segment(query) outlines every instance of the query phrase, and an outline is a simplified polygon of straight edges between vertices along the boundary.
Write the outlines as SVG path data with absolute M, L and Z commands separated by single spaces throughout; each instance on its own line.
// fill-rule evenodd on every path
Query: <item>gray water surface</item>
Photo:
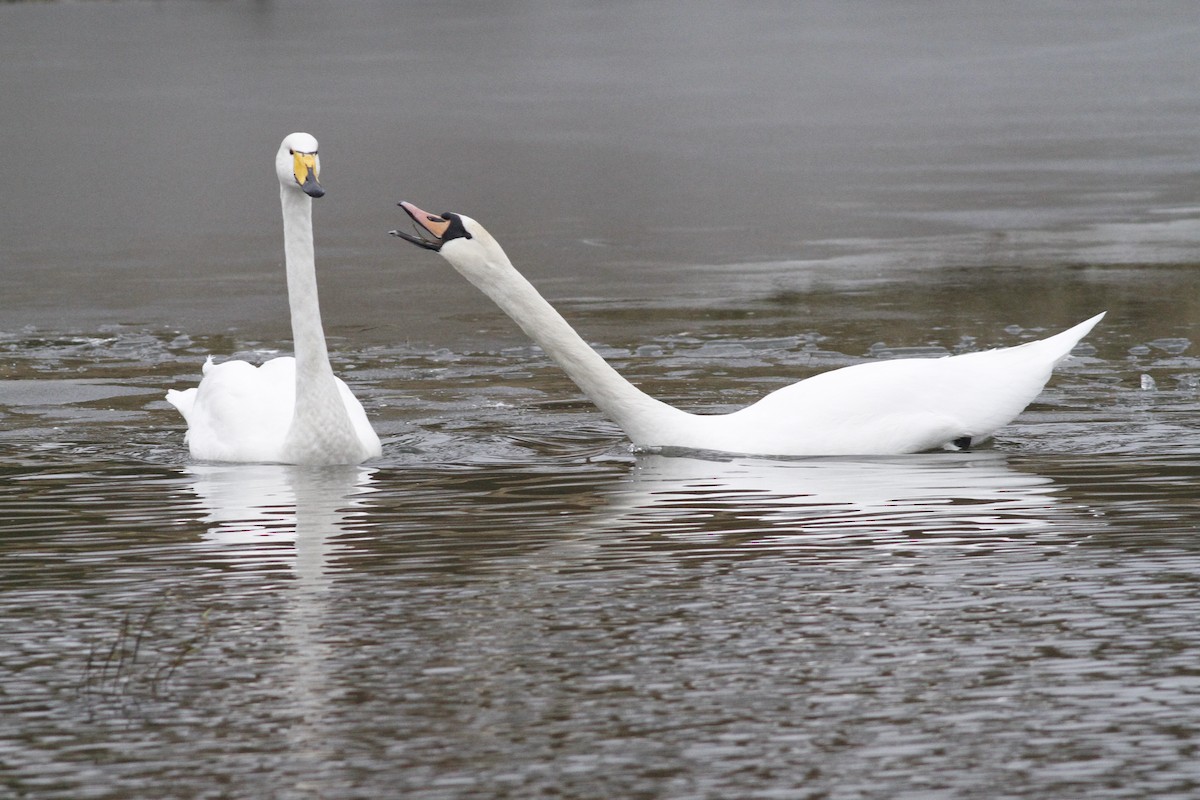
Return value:
M 0 4 L 0 135 L 7 156 L 0 205 L 0 795 L 22 798 L 1188 798 L 1200 795 L 1200 501 L 1200 294 L 1197 283 L 1200 21 L 1190 3 L 926 3 L 524 3 L 114 3 Z M 625 439 L 516 328 L 438 257 L 390 238 L 401 199 L 476 216 L 581 333 L 646 392 L 689 410 L 729 411 L 804 376 L 874 358 L 939 355 L 1023 343 L 1107 310 L 1108 315 L 1023 415 L 980 450 L 896 458 L 773 459 L 631 452 Z M 194 464 L 164 390 L 195 384 L 206 355 L 261 360 L 290 351 L 273 152 L 293 129 L 319 137 L 327 196 L 314 205 L 322 309 L 335 370 L 353 387 L 384 441 L 383 457 L 356 468 Z

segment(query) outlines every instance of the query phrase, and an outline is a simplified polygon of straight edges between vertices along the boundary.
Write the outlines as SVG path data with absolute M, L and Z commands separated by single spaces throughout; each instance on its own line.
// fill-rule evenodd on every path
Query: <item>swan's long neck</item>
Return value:
M 281 188 L 281 199 L 283 214 L 288 295 L 297 369 L 298 385 L 302 374 L 310 380 L 327 374 L 332 376 L 320 317 L 312 226 L 311 199 L 302 193 Z
M 689 415 L 647 395 L 622 376 L 585 342 L 567 322 L 513 266 L 497 244 L 490 248 L 486 267 L 477 270 L 451 261 L 473 283 L 488 296 L 509 316 L 555 361 L 602 412 L 621 427 L 637 445 L 653 441 L 663 425 Z
M 352 426 L 339 392 L 329 360 L 321 321 L 316 277 L 312 225 L 312 201 L 306 194 L 281 186 L 288 294 L 296 364 L 294 417 L 288 437 L 290 446 L 313 451 L 294 455 L 298 461 L 329 460 L 328 451 L 354 439 Z

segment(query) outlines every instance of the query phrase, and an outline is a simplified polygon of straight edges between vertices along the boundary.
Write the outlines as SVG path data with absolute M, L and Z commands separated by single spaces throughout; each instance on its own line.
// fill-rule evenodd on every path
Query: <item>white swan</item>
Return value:
M 1102 317 L 1103 313 L 1050 338 L 1009 348 L 930 359 L 905 359 L 867 362 L 827 372 L 774 391 L 748 407 L 729 414 L 699 415 L 678 410 L 647 395 L 628 382 L 594 351 L 512 265 L 495 239 L 476 220 L 454 213 L 432 215 L 409 203 L 400 203 L 415 224 L 415 234 L 392 230 L 392 234 L 438 253 L 495 302 L 531 337 L 609 418 L 618 424 L 639 449 L 677 448 L 763 455 L 864 455 L 913 453 L 938 448 L 962 448 L 977 444 L 1011 421 L 1039 394 L 1055 366 Z
M 293 133 L 283 140 L 275 160 L 281 195 L 288 291 L 295 356 L 275 358 L 258 367 L 237 359 L 214 365 L 211 355 L 206 361 L 200 386 L 183 391 L 169 390 L 166 399 L 179 410 L 189 425 L 186 438 L 192 457 L 205 461 L 307 464 L 353 464 L 381 454 L 381 444 L 362 407 L 342 380 L 334 375 L 329 361 L 320 316 L 314 258 L 311 199 L 325 194 L 318 181 L 320 168 L 317 140 L 307 133 Z

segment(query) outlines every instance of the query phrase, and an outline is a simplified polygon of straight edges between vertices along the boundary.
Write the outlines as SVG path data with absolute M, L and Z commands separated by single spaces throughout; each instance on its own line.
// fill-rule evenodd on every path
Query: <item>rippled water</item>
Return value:
M 767 460 L 629 454 L 622 439 L 533 352 L 337 351 L 385 437 L 385 458 L 362 467 L 316 469 L 188 464 L 180 426 L 157 389 L 196 365 L 190 345 L 124 332 L 78 340 L 9 343 L 46 375 L 5 382 L 2 645 L 4 783 L 19 796 L 533 796 L 994 796 L 998 784 L 1007 796 L 1188 796 L 1200 781 L 1194 755 L 1198 605 L 1196 388 L 1181 379 L 1200 371 L 1193 359 L 1145 344 L 1152 354 L 1122 356 L 1111 332 L 1057 377 L 1051 390 L 988 450 L 901 458 Z M 734 403 L 764 374 L 849 357 L 796 340 L 728 338 L 699 332 L 656 339 L 647 355 L 611 347 L 615 361 L 684 404 L 702 403 L 698 374 L 720 374 Z M 1129 385 L 1145 368 L 1164 386 L 1153 393 Z
M 0 225 L 0 795 L 22 798 L 198 797 L 631 798 L 1185 798 L 1200 794 L 1200 501 L 1200 360 L 1197 356 L 1195 56 L 1191 6 L 1099 4 L 1085 21 L 1070 7 L 856 4 L 702 6 L 688 19 L 653 3 L 346 6 L 302 4 L 17 4 L 0 6 L 2 135 L 18 148 Z M 431 196 L 481 218 L 590 342 L 649 393 L 689 409 L 730 410 L 794 379 L 871 358 L 936 355 L 1019 343 L 1108 309 L 1108 316 L 1026 412 L 981 450 L 897 458 L 767 459 L 636 453 L 519 332 L 432 255 L 396 248 L 394 200 Z M 301 126 L 319 135 L 329 194 L 316 209 L 318 258 L 331 355 L 384 439 L 384 457 L 356 468 L 193 464 L 163 390 L 193 384 L 207 354 L 262 359 L 289 349 L 270 158 L 281 135 Z

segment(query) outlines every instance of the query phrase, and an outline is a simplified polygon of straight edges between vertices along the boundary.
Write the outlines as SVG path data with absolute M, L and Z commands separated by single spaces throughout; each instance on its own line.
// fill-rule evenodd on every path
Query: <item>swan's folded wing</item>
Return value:
M 346 408 L 347 413 L 356 436 L 366 452 L 365 458 L 377 458 L 383 453 L 380 440 L 373 428 L 361 403 L 342 379 L 335 376 L 335 381 L 338 387 L 339 394 Z
M 196 459 L 216 461 L 256 461 L 267 462 L 279 460 L 282 444 L 293 415 L 295 370 L 293 358 L 287 357 L 269 360 L 259 368 L 239 359 L 212 365 L 207 369 L 187 415 L 189 426 L 187 438 L 191 455 Z
M 938 448 L 962 439 L 976 445 L 1018 415 L 1041 391 L 1061 355 L 1042 348 L 1012 348 L 931 359 L 907 359 L 868 362 L 817 375 L 771 393 L 756 404 L 728 416 L 730 432 L 742 440 L 741 452 L 829 454 L 862 454 L 915 452 Z

